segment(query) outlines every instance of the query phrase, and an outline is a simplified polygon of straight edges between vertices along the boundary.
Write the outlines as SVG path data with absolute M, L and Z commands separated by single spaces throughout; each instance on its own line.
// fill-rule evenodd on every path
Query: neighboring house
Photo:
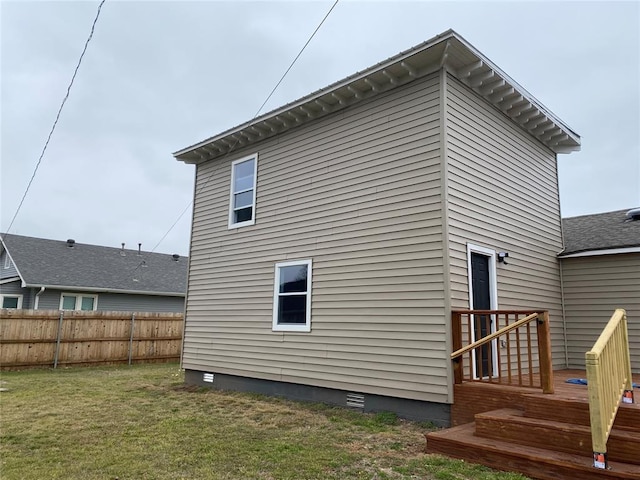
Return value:
M 78 243 L 72 240 L 60 241 L 2 233 L 0 255 L 0 296 L 2 308 L 17 308 L 43 310 L 84 310 L 162 312 L 184 312 L 188 258 L 171 255 L 108 247 Z
M 626 308 L 631 350 L 632 371 L 640 374 L 640 208 L 563 219 L 565 249 L 560 254 L 565 305 L 568 366 L 572 368 L 585 368 L 585 352 L 589 350 L 602 331 L 614 308 Z
M 448 32 L 278 109 L 173 154 L 180 161 L 197 165 L 183 355 L 187 383 L 276 394 L 300 399 L 361 406 L 366 410 L 392 410 L 406 417 L 448 424 L 454 394 L 451 361 L 451 310 L 455 308 L 549 309 L 555 366 L 566 366 L 559 262 L 562 240 L 556 155 L 580 149 L 580 137 L 525 90 L 455 32 Z

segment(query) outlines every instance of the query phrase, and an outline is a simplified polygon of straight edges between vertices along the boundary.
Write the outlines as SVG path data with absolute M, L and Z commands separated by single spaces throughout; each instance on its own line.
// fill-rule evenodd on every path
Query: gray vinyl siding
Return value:
M 97 295 L 97 311 L 103 311 L 149 312 L 168 313 L 182 313 L 184 310 L 184 297 L 171 297 L 109 293 L 75 292 L 71 290 L 63 290 L 47 289 L 40 296 L 38 307 L 39 310 L 58 310 L 60 306 L 61 293 L 68 293 L 80 295 Z
M 10 263 L 9 268 L 5 268 L 5 261 L 8 255 L 5 249 L 0 255 L 0 279 L 5 279 L 15 277 L 19 275 L 13 262 Z
M 22 284 L 21 280 L 0 284 L 0 294 L 5 295 L 22 295 L 22 308 L 25 309 L 31 308 L 31 302 L 32 294 L 31 290 L 26 288 L 22 288 L 21 284 Z
M 180 313 L 184 312 L 184 297 L 171 297 L 147 295 L 115 294 L 117 293 L 99 293 L 97 309 L 100 311 L 133 311 L 137 312 L 172 313 Z
M 0 284 L 0 293 L 5 294 L 19 294 L 23 295 L 28 291 L 20 286 L 22 281 L 19 280 L 11 282 Z
M 632 370 L 636 373 L 640 373 L 640 254 L 636 253 L 607 255 L 561 259 L 562 266 L 567 334 L 567 346 L 570 368 L 585 368 L 585 353 L 589 351 L 601 333 L 616 308 L 623 308 L 627 311 L 629 338 L 631 353 Z
M 552 323 L 552 340 L 554 364 L 561 367 L 565 365 L 559 264 L 556 255 L 562 248 L 561 226 L 556 159 L 554 154 L 501 113 L 449 75 L 447 85 L 447 106 L 448 210 L 452 308 L 469 308 L 467 261 L 467 243 L 509 253 L 508 265 L 497 263 L 498 309 L 544 308 L 549 310 Z
M 254 148 L 200 164 L 197 168 L 183 362 L 184 368 L 428 401 L 449 402 L 445 320 L 440 190 L 440 109 L 438 75 L 420 80 L 258 144 Z M 310 333 L 272 332 L 274 265 L 279 261 L 313 259 L 312 320 Z M 256 225 L 227 230 L 231 161 L 258 151 Z

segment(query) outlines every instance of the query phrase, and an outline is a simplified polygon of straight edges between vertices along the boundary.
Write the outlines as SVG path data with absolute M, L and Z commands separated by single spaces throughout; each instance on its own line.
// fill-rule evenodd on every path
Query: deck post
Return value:
M 634 397 L 631 364 L 629 344 L 628 325 L 628 320 L 625 310 L 622 316 L 622 344 L 626 346 L 623 350 L 623 367 L 625 371 L 626 383 L 625 381 L 622 403 L 634 403 Z
M 452 312 L 452 348 L 454 352 L 462 348 L 462 325 L 461 318 L 462 314 L 459 312 Z M 459 384 L 463 383 L 463 374 L 462 355 L 453 360 L 454 383 Z
M 539 356 L 540 368 L 540 377 L 543 393 L 548 394 L 554 394 L 553 379 L 553 370 L 550 333 L 549 311 L 544 311 L 539 314 L 537 324 L 537 335 Z

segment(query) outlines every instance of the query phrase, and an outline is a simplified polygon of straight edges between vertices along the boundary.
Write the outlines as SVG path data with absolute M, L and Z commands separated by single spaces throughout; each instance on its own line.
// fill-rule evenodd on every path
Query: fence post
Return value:
M 59 356 L 60 345 L 61 341 L 62 327 L 64 312 L 60 311 L 59 321 L 56 341 L 56 345 L 54 357 L 54 369 L 56 369 L 58 364 Z
M 537 326 L 537 336 L 539 353 L 541 385 L 544 393 L 547 394 L 554 394 L 553 375 L 552 357 L 550 336 L 549 313 L 547 310 L 538 315 Z
M 135 318 L 135 313 L 133 313 L 131 317 L 130 339 L 129 339 L 128 360 L 128 364 L 131 365 L 132 363 L 132 347 L 134 334 Z

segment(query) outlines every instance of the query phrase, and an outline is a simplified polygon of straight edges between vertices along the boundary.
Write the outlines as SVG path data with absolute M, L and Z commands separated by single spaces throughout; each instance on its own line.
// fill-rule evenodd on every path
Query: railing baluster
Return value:
M 500 343 L 496 342 L 497 356 L 497 373 L 498 383 L 502 384 L 502 356 L 501 347 Z M 500 314 L 496 314 L 496 326 L 497 330 L 500 330 Z
M 520 310 L 452 310 L 452 325 L 454 352 L 450 355 L 454 362 L 453 373 L 455 382 L 473 381 L 514 385 L 530 388 L 551 387 L 547 389 L 552 392 L 552 386 L 548 381 L 552 379 L 551 368 L 550 345 L 548 337 L 548 316 L 544 317 L 543 312 Z M 538 326 L 535 343 L 532 339 L 531 322 L 537 320 Z M 467 346 L 460 346 L 463 336 L 467 339 Z M 525 380 L 524 367 L 529 373 Z M 538 352 L 534 353 L 532 348 L 538 348 Z M 465 324 L 462 319 L 463 315 L 467 319 Z M 468 363 L 462 361 L 466 355 Z M 463 327 L 468 328 L 465 336 Z M 527 329 L 521 333 L 523 327 Z
M 527 353 L 528 366 L 529 386 L 534 387 L 533 378 L 533 361 L 532 357 L 531 338 L 531 330 L 529 322 L 526 326 Z
M 508 383 L 512 385 L 512 372 L 511 349 L 510 341 L 511 337 L 511 333 L 508 333 L 506 339 L 507 358 L 508 366 Z M 509 314 L 507 314 L 506 317 L 506 323 L 505 327 L 509 325 Z
M 516 351 L 517 367 L 518 385 L 521 386 L 523 385 L 522 380 L 522 372 L 521 349 L 521 345 L 519 329 L 515 331 L 516 341 Z
M 468 314 L 467 319 L 467 327 L 468 345 L 474 342 L 472 335 L 473 329 L 474 314 Z M 469 366 L 468 373 L 469 371 L 468 377 L 469 381 L 474 380 L 475 372 L 473 371 L 474 365 L 474 360 L 475 352 L 471 351 L 469 353 Z
M 617 309 L 591 350 L 585 354 L 588 386 L 594 467 L 604 469 L 608 468 L 607 451 L 607 441 L 621 401 L 633 401 L 633 391 L 627 325 L 626 311 Z M 630 391 L 630 398 L 626 395 Z

